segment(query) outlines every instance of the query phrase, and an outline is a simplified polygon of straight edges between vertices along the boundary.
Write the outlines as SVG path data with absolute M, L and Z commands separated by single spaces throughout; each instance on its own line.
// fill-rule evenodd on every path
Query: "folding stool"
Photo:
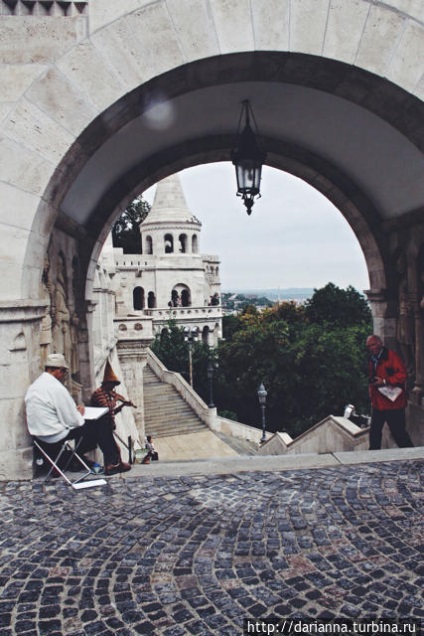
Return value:
M 45 478 L 47 481 L 54 471 L 58 474 L 73 488 L 77 490 L 106 484 L 106 479 L 93 479 L 89 481 L 84 481 L 85 478 L 92 474 L 91 469 L 77 452 L 81 440 L 74 441 L 74 446 L 70 445 L 70 440 L 64 440 L 56 444 L 48 444 L 34 437 L 33 440 L 34 445 L 51 466 Z M 67 468 L 73 459 L 76 459 L 86 471 L 83 475 L 71 481 L 64 472 Z M 58 450 L 57 454 L 53 459 L 47 451 L 49 449 L 54 453 Z M 59 465 L 63 457 L 67 459 L 66 460 L 62 470 Z

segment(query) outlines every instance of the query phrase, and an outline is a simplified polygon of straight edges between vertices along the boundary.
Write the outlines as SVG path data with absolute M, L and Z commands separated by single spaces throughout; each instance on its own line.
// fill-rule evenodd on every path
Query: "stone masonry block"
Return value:
M 32 455 L 31 448 L 27 448 L 15 452 L 11 451 L 0 452 L 0 481 L 11 480 L 15 481 L 27 479 L 30 479 L 32 475 Z
M 420 0 L 391 0 L 389 4 L 400 11 L 409 15 L 416 20 L 420 21 L 424 21 L 424 3 Z
M 146 80 L 182 64 L 186 61 L 170 15 L 164 2 L 152 3 L 132 14 L 126 18 L 134 34 L 134 38 L 141 74 Z
M 45 64 L 54 61 L 71 46 L 83 38 L 86 34 L 86 17 L 79 17 L 67 19 L 50 17 L 46 18 L 29 16 L 23 17 L 3 18 L 0 23 L 0 63 L 13 64 Z
M 371 6 L 362 37 L 355 63 L 359 66 L 367 69 L 377 74 L 384 76 L 394 55 L 405 25 L 405 18 L 398 14 L 391 12 L 380 6 Z
M 27 240 L 24 232 L 17 229 L 8 232 L 7 238 L 3 238 L 3 233 L 0 237 L 0 251 L 2 254 L 2 258 L 0 261 L 0 301 L 5 300 L 18 299 L 22 297 L 22 275 L 21 264 L 23 259 L 22 256 L 27 245 Z M 9 246 L 13 246 L 16 250 L 16 254 L 12 255 L 6 252 L 3 258 L 3 250 L 5 246 L 9 248 Z M 12 260 L 12 256 L 15 256 L 15 261 Z M 2 226 L 2 233 L 4 229 Z
M 326 57 L 337 59 L 350 63 L 354 61 L 359 45 L 360 39 L 369 10 L 369 5 L 360 0 L 331 0 L 328 17 L 328 22 L 326 32 L 323 52 Z
M 14 105 L 12 102 L 2 102 L 4 103 L 0 103 L 0 123 L 4 122 L 7 118 L 11 110 L 13 109 Z
M 84 100 L 90 102 L 98 109 L 103 110 L 109 106 L 122 96 L 122 84 L 117 74 L 108 65 L 95 48 L 91 42 L 86 41 L 74 48 L 58 62 L 58 66 L 74 87 L 84 95 Z
M 95 32 L 107 25 L 119 20 L 119 18 L 127 14 L 140 8 L 140 6 L 151 3 L 151 0 L 119 0 L 119 3 L 115 0 L 108 2 L 104 0 L 90 0 L 89 4 L 90 26 L 91 33 Z
M 233 52 L 247 51 L 253 49 L 253 31 L 250 16 L 250 2 L 247 0 L 215 0 L 211 5 L 211 10 L 215 24 L 221 54 Z
M 65 131 L 63 127 L 59 125 L 35 106 L 26 100 L 22 100 L 10 114 L 4 129 L 5 134 L 18 143 L 22 144 L 30 149 L 35 151 L 48 160 L 56 163 L 60 161 L 64 153 L 74 141 L 74 137 Z
M 388 78 L 408 91 L 414 91 L 418 84 L 422 76 L 423 71 L 424 49 L 424 26 L 413 22 L 408 22 L 402 36 L 396 51 L 396 55 L 392 59 L 388 72 Z
M 19 405 L 13 400 L 8 399 L 6 400 L 2 400 L 2 410 L 3 416 L 0 425 L 0 434 L 2 441 L 2 450 L 7 451 L 15 450 L 16 446 L 14 433 L 17 431 L 17 427 L 11 426 L 11 422 L 17 422 L 17 411 L 19 411 Z M 6 380 L 8 387 L 10 384 L 10 380 L 8 380 L 7 368 L 4 374 L 0 368 L 0 380 Z M 20 436 L 22 439 L 23 435 Z
M 49 70 L 42 79 L 33 85 L 30 89 L 27 94 L 28 99 L 66 129 L 76 136 L 78 135 L 82 128 L 88 125 L 97 114 L 91 102 L 86 99 L 71 83 L 64 75 L 54 68 Z
M 131 25 L 130 19 L 123 18 L 106 27 L 101 29 L 93 34 L 91 39 L 93 44 L 100 54 L 115 71 L 119 76 L 121 81 L 129 91 L 142 84 L 145 79 L 143 75 L 143 66 L 140 62 L 140 55 L 138 39 Z
M 289 49 L 289 28 L 290 18 L 289 3 L 284 3 L 278 0 L 262 0 L 252 4 L 252 18 L 255 47 L 256 50 L 279 50 L 283 51 Z
M 0 67 L 0 84 L 2 88 L 1 93 L 1 101 L 6 102 L 14 102 L 21 98 L 24 93 L 36 78 L 40 76 L 46 70 L 46 65 L 40 64 L 27 64 L 23 65 L 13 64 L 2 64 Z
M 41 275 L 42 277 L 41 264 L 40 267 L 32 266 L 27 266 L 25 269 L 25 273 L 21 285 L 22 289 L 20 289 L 20 297 L 26 297 L 36 299 L 38 298 L 38 292 L 40 285 Z M 36 252 L 36 246 L 39 245 L 38 250 L 38 254 L 43 253 L 46 249 L 46 245 L 41 243 L 41 241 L 36 241 L 31 238 L 31 242 L 28 246 L 28 253 Z
M 208 0 L 186 0 L 183 5 L 179 0 L 168 0 L 167 5 L 171 15 L 173 23 L 178 34 L 181 48 L 187 62 L 206 57 L 219 54 L 218 42 L 213 21 L 208 6 Z
M 290 50 L 294 52 L 300 51 L 303 53 L 318 55 L 322 54 L 323 45 L 329 5 L 329 0 L 322 0 L 318 2 L 315 0 L 297 0 L 299 1 L 291 4 L 290 29 Z
M 18 228 L 27 231 L 31 229 L 35 212 L 38 206 L 39 198 L 32 194 L 9 184 L 0 182 L 0 197 L 2 209 L 2 215 L 3 219 L 7 219 L 7 222 L 3 221 L 3 225 L 10 232 L 12 228 Z M 15 254 L 14 248 L 7 241 L 0 252 L 2 259 L 7 258 L 7 254 L 13 260 L 15 260 L 14 254 Z M 7 233 L 1 231 L 2 235 Z
M 54 164 L 42 158 L 34 152 L 10 139 L 3 137 L 0 141 L 0 154 L 2 158 L 0 165 L 0 181 L 3 181 L 25 191 L 38 195 L 42 194 L 50 179 L 54 170 Z
M 8 360 L 8 364 L 4 364 L 0 365 L 0 399 L 3 403 L 3 405 L 7 404 L 9 410 L 13 411 L 15 416 L 12 421 L 17 421 L 18 412 L 22 410 L 23 404 L 13 404 L 14 400 L 21 397 L 25 392 L 31 381 L 28 372 L 27 351 L 22 351 L 18 357 L 8 351 L 5 358 L 3 354 L 3 360 Z M 6 438 L 0 433 L 2 441 Z M 3 338 L 3 329 L 0 329 Z M 10 439 L 13 439 L 11 435 Z M 12 344 L 11 340 L 9 343 Z

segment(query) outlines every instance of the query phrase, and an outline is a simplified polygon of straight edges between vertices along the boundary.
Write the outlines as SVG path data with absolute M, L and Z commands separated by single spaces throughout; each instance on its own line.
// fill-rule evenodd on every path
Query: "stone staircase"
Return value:
M 259 446 L 258 442 L 251 441 L 244 439 L 240 439 L 228 436 L 218 432 L 216 434 L 218 438 L 225 442 L 229 446 L 240 455 L 248 455 L 253 456 L 257 454 Z
M 147 364 L 143 371 L 144 380 L 143 380 L 145 415 L 145 425 L 146 435 L 152 435 L 153 439 L 193 433 L 209 430 L 206 424 L 196 414 L 173 386 L 161 381 Z

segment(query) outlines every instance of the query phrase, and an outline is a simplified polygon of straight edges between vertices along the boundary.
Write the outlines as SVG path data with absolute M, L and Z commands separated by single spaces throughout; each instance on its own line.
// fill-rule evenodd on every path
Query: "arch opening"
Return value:
M 86 282 L 85 299 L 91 299 L 95 267 L 102 246 L 116 217 L 136 195 L 161 178 L 191 166 L 227 160 L 235 142 L 236 126 L 235 121 L 242 99 L 250 97 L 260 129 L 260 142 L 268 152 L 267 165 L 298 177 L 326 196 L 348 221 L 360 243 L 367 265 L 372 293 L 379 294 L 388 287 L 392 265 L 384 224 L 395 227 L 401 218 L 413 220 L 424 203 L 424 183 L 415 176 L 424 169 L 419 123 L 423 108 L 417 100 L 386 80 L 346 64 L 308 55 L 265 52 L 226 55 L 191 63 L 157 77 L 125 96 L 85 130 L 77 140 L 79 151 L 87 152 L 88 161 L 75 163 L 73 147 L 57 169 L 68 177 L 59 184 L 53 178 L 38 212 L 52 219 L 61 210 L 55 230 L 68 232 L 69 226 L 75 238 L 81 234 L 86 238 L 83 247 L 78 246 L 82 275 Z M 169 127 L 160 133 L 150 129 L 144 118 L 147 96 L 162 91 L 174 116 Z M 386 111 L 376 106 L 372 90 L 378 88 L 390 104 L 402 104 L 402 113 L 406 107 L 417 126 L 408 125 L 388 107 Z M 359 76 L 367 86 L 369 91 L 359 99 L 354 89 Z M 169 234 L 165 248 L 170 253 L 175 252 L 174 237 Z M 197 236 L 191 235 L 191 250 L 198 251 Z M 108 132 L 98 125 L 103 117 L 109 120 Z M 400 149 L 397 154 L 383 150 L 394 147 Z M 28 252 L 32 268 L 35 254 Z M 148 307 L 156 302 L 148 295 Z M 280 73 L 269 72 L 278 66 Z
M 400 154 L 413 180 L 417 171 L 411 165 L 422 166 L 421 143 L 418 126 L 422 104 L 388 81 L 343 63 L 307 55 L 270 52 L 224 55 L 191 63 L 163 74 L 135 90 L 113 106 L 108 139 L 95 120 L 78 139 L 79 148 L 88 150 L 89 159 L 82 169 L 73 160 L 73 149 L 63 163 L 69 170 L 67 182 L 59 188 L 52 182 L 44 200 L 51 200 L 50 215 L 60 208 L 63 215 L 89 229 L 93 240 L 87 247 L 86 266 L 90 269 L 89 252 L 94 263 L 112 222 L 135 194 L 167 175 L 187 167 L 227 159 L 234 142 L 237 111 L 242 97 L 254 95 L 255 115 L 259 121 L 262 140 L 268 152 L 268 164 L 298 176 L 327 196 L 345 216 L 357 235 L 367 261 L 372 287 L 384 288 L 386 284 L 385 259 L 380 255 L 382 239 L 375 230 L 381 217 L 403 213 L 411 207 L 416 209 L 424 200 L 424 193 L 414 188 L 415 200 L 408 202 L 381 186 L 396 182 L 387 176 L 402 169 L 398 162 L 381 167 L 379 182 L 368 182 L 365 174 L 376 174 L 363 162 L 364 157 L 375 166 L 375 152 L 381 158 L 383 145 L 397 143 L 404 148 Z M 157 131 L 149 130 L 139 110 L 139 104 L 147 104 L 146 95 L 167 94 L 167 103 L 174 116 L 171 127 L 158 137 Z M 372 96 L 374 86 L 384 93 L 388 103 L 401 101 L 412 117 L 416 117 L 417 127 L 408 126 L 388 107 L 386 113 L 377 108 Z M 359 140 L 365 136 L 376 141 L 364 149 L 356 148 L 349 158 L 344 150 L 349 142 L 349 129 Z M 369 89 L 366 97 L 359 98 L 353 89 L 359 77 Z M 104 166 L 106 154 L 108 170 L 97 173 L 97 166 Z M 85 194 L 83 207 L 80 202 L 82 188 Z M 279 67 L 278 80 L 272 69 Z M 332 125 L 336 120 L 339 124 L 336 131 Z M 120 146 L 115 136 L 120 131 Z M 108 152 L 112 144 L 116 152 Z M 312 113 L 305 111 L 308 103 Z M 144 144 L 137 143 L 142 136 Z

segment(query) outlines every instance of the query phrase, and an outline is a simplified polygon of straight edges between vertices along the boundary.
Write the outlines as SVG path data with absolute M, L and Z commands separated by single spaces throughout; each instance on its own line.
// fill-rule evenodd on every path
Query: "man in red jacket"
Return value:
M 404 363 L 398 354 L 384 346 L 380 338 L 374 334 L 367 338 L 366 344 L 369 355 L 368 371 L 369 375 L 369 390 L 371 401 L 372 411 L 370 433 L 370 450 L 381 449 L 382 430 L 386 422 L 396 443 L 400 447 L 409 447 L 413 444 L 406 430 L 405 413 L 407 402 L 405 384 L 407 377 L 407 373 Z

